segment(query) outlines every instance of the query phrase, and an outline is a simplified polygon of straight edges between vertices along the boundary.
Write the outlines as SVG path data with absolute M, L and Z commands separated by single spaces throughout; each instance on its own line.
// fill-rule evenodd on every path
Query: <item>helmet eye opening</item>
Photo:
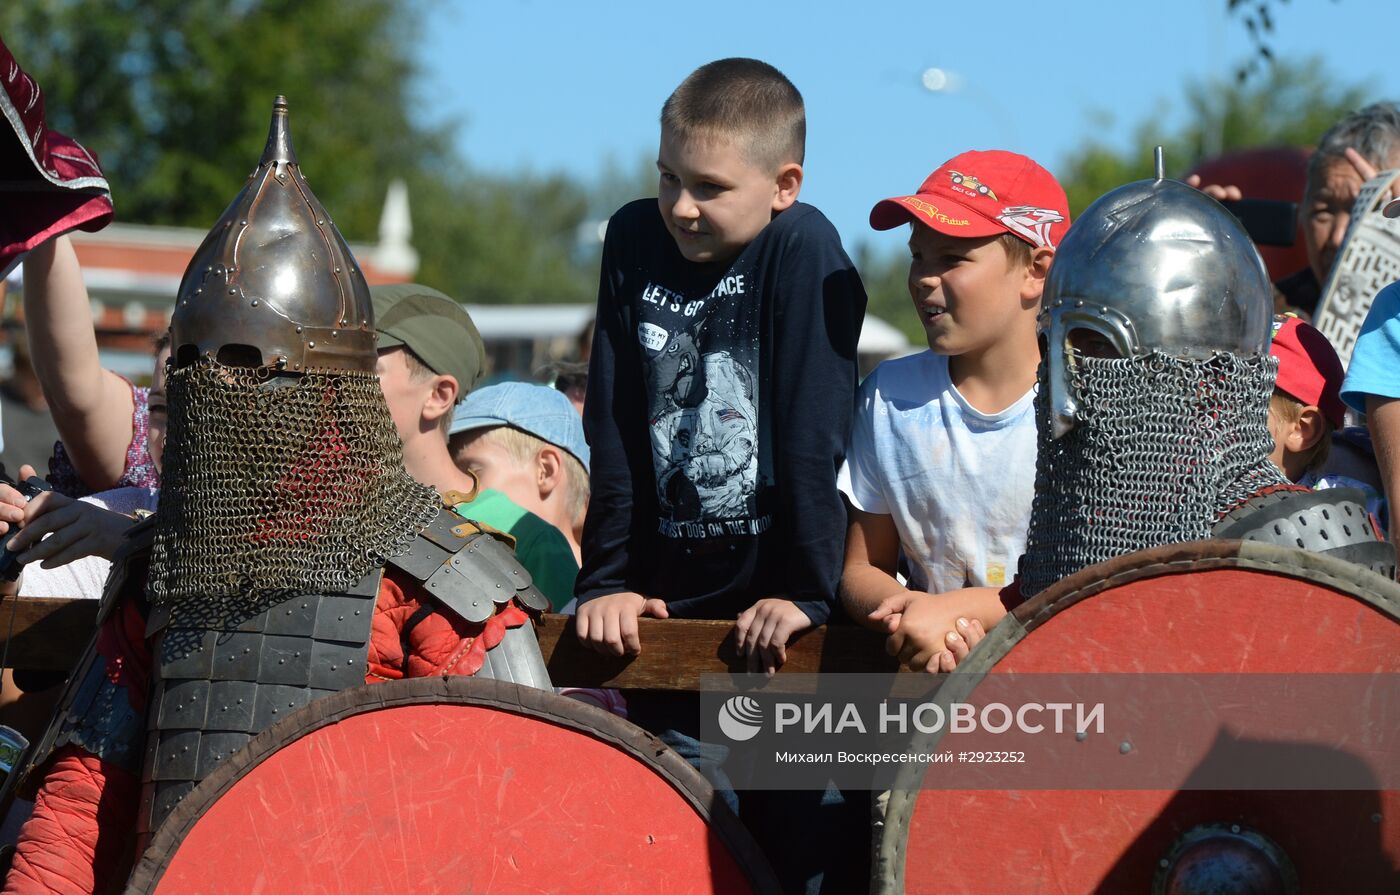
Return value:
M 219 364 L 226 367 L 249 368 L 255 368 L 263 366 L 262 351 L 253 345 L 233 343 L 221 346 L 217 352 L 216 359 Z
M 1107 359 L 1118 359 L 1123 357 L 1122 353 L 1109 337 L 1093 329 L 1079 327 L 1070 330 L 1067 334 L 1066 339 L 1069 347 L 1080 357 Z
M 194 344 L 183 344 L 174 349 L 169 362 L 174 369 L 179 369 L 190 366 L 197 362 L 200 357 L 198 346 Z

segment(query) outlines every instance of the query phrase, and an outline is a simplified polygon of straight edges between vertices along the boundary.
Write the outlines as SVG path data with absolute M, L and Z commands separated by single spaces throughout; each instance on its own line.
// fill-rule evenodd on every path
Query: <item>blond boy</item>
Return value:
M 578 415 L 566 395 L 547 386 L 518 382 L 507 382 L 476 390 L 459 405 L 450 429 L 449 450 L 459 468 L 474 475 L 480 487 L 472 500 L 456 506 L 457 513 L 509 533 L 516 539 L 516 554 L 557 611 L 571 602 L 578 566 L 578 547 L 575 532 L 581 525 L 589 500 L 588 466 L 590 454 Z

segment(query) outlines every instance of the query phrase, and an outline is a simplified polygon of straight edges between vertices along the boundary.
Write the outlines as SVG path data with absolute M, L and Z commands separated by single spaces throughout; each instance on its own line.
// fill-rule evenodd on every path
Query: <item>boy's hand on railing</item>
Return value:
M 579 641 L 598 652 L 612 656 L 638 655 L 641 650 L 637 619 L 644 615 L 657 618 L 667 618 L 669 614 L 663 600 L 645 597 L 634 592 L 619 592 L 590 600 L 580 604 L 575 618 L 576 634 Z
M 771 677 L 786 660 L 786 643 L 793 634 L 812 627 L 811 618 L 790 600 L 775 597 L 762 599 L 739 615 L 736 625 L 736 644 L 739 655 L 747 657 L 749 672 L 763 671 Z

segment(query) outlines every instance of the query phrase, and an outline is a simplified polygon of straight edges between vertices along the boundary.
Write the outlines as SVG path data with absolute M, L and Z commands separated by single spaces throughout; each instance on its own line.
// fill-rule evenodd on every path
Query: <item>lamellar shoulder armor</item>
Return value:
M 1221 518 L 1213 533 L 1215 537 L 1260 542 L 1300 548 L 1350 561 L 1390 578 L 1395 577 L 1396 553 L 1394 546 L 1381 540 L 1365 505 L 1364 494 L 1353 488 L 1336 488 L 1317 491 L 1286 489 L 1271 491 L 1250 499 Z
M 420 583 L 440 607 L 470 623 L 480 624 L 495 614 L 513 599 L 533 615 L 548 610 L 550 604 L 504 541 L 478 522 L 465 519 L 443 506 L 436 517 L 403 552 L 387 561 Z M 531 624 L 507 629 L 503 641 L 487 651 L 477 676 L 509 681 L 538 688 L 550 688 L 550 679 Z
M 477 522 L 462 517 L 444 507 L 403 553 L 391 558 L 388 562 L 421 583 L 432 597 L 452 612 L 470 623 L 482 623 L 513 597 L 524 607 L 536 613 L 549 609 L 548 600 L 534 584 L 529 573 L 520 564 L 509 547 Z

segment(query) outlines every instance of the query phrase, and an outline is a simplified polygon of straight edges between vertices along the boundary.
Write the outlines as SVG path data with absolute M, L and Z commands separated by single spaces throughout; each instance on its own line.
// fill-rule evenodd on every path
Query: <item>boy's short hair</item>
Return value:
M 422 382 L 437 376 L 438 374 L 418 357 L 411 349 L 404 347 L 404 357 L 411 381 Z
M 805 108 L 801 94 L 781 72 L 769 64 L 750 58 L 727 58 L 708 63 L 693 71 L 666 100 L 661 113 L 661 128 L 683 138 L 728 138 L 740 143 L 751 163 L 772 168 L 791 162 L 802 164 L 805 156 Z
M 950 159 L 928 176 L 915 194 L 888 198 L 876 204 L 869 217 L 872 228 L 885 231 L 912 221 L 923 224 L 944 235 L 960 238 L 978 238 L 1006 235 L 1023 241 L 1029 247 L 1056 248 L 1071 224 L 1066 193 L 1051 173 L 1026 156 L 1000 150 L 967 152 Z M 1015 244 L 1005 243 L 1010 258 Z
M 1322 435 L 1314 445 L 1302 454 L 1305 471 L 1317 473 L 1321 471 L 1325 465 L 1330 453 L 1330 446 L 1334 429 L 1332 422 L 1324 414 Z M 1276 417 L 1283 425 L 1292 425 L 1300 419 L 1306 404 L 1276 387 L 1271 397 L 1269 411 L 1270 415 Z
M 1027 268 L 1032 265 L 1035 247 L 1018 236 L 1011 233 L 1002 233 L 996 240 L 1003 248 L 1007 257 L 1008 268 Z
M 488 439 L 506 451 L 518 465 L 525 466 L 534 462 L 540 450 L 546 447 L 554 447 L 558 449 L 567 470 L 565 489 L 565 507 L 570 520 L 581 519 L 587 508 L 590 495 L 589 477 L 581 462 L 568 451 L 513 426 L 502 425 L 483 429 L 471 430 L 452 436 L 454 440 L 480 437 Z

